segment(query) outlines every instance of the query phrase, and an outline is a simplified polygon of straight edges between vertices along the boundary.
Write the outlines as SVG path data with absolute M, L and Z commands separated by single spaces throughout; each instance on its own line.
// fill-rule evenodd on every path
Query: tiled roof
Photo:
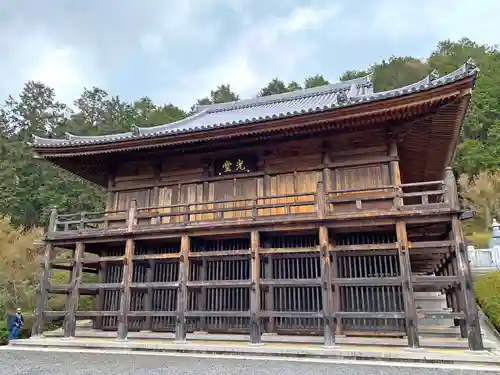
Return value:
M 367 76 L 351 80 L 303 90 L 219 104 L 198 106 L 195 114 L 182 120 L 168 124 L 151 127 L 135 127 L 133 131 L 119 134 L 96 136 L 80 136 L 67 133 L 65 139 L 44 138 L 33 136 L 32 147 L 61 147 L 116 142 L 135 139 L 148 138 L 207 130 L 217 128 L 234 126 L 319 112 L 415 93 L 451 83 L 471 75 L 475 75 L 477 70 L 472 60 L 468 60 L 465 64 L 453 72 L 441 77 L 434 72 L 416 83 L 400 88 L 382 92 L 374 93 L 372 88 L 371 77 Z

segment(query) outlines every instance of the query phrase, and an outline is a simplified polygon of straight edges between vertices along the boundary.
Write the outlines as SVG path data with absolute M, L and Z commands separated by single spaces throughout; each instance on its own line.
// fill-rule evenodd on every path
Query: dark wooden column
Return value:
M 456 183 L 452 168 L 450 167 L 446 167 L 444 175 L 444 181 L 446 192 L 445 197 L 446 201 L 450 206 L 453 209 L 458 211 L 460 208 Z
M 148 287 L 146 296 L 145 297 L 145 311 L 153 311 L 153 288 Z M 155 261 L 153 260 L 149 260 L 147 269 L 146 274 L 146 282 L 151 284 L 154 280 Z M 145 320 L 143 329 L 150 331 L 152 330 L 152 326 L 153 316 L 147 316 Z
M 74 263 L 72 272 L 70 288 L 69 293 L 69 297 L 65 319 L 64 324 L 64 337 L 74 337 L 76 329 L 76 318 L 75 314 L 78 309 L 79 301 L 79 289 L 82 279 L 82 260 L 84 253 L 84 243 L 78 242 L 75 249 L 74 256 Z
M 322 159 L 323 166 L 322 171 L 322 179 L 324 184 L 324 188 L 325 192 L 329 192 L 329 191 L 333 190 L 331 172 L 329 165 L 331 161 L 330 162 L 330 157 L 328 151 L 328 149 L 326 145 L 323 146 Z
M 335 316 L 335 314 L 341 311 L 341 300 L 340 285 L 332 285 L 332 312 L 336 335 L 343 335 L 343 328 L 342 319 Z M 330 241 L 330 247 L 333 251 L 330 251 L 330 275 L 331 279 L 335 279 L 339 277 L 338 272 L 338 254 L 335 248 L 335 238 L 331 234 L 329 235 Z
M 396 141 L 392 138 L 389 144 L 389 156 L 394 158 L 389 164 L 391 183 L 391 185 L 398 186 L 402 184 L 401 178 L 399 164 L 398 150 Z M 394 199 L 394 207 L 399 209 L 403 206 L 402 198 L 400 197 L 402 193 L 401 188 L 398 188 L 396 197 Z
M 274 311 L 274 286 L 268 285 L 266 294 L 265 295 L 265 305 L 267 311 Z M 274 276 L 273 275 L 273 258 L 272 254 L 267 254 L 266 257 L 265 272 L 265 276 L 266 280 L 272 280 Z M 266 333 L 274 333 L 275 327 L 275 318 L 272 316 L 270 316 L 267 322 Z M 267 240 L 264 244 L 264 248 L 270 248 L 271 246 Z
M 469 261 L 467 252 L 463 237 L 460 220 L 455 214 L 452 219 L 452 231 L 456 246 L 458 275 L 460 278 L 461 299 L 463 302 L 464 311 L 466 319 L 468 346 L 470 350 L 484 350 L 476 302 L 473 287 Z
M 125 244 L 125 248 L 123 268 L 122 286 L 120 292 L 120 313 L 118 321 L 117 338 L 120 340 L 126 340 L 128 333 L 128 314 L 130 307 L 131 291 L 130 286 L 132 282 L 133 268 L 134 241 L 132 238 L 128 238 Z M 127 222 L 127 231 L 132 232 L 135 222 L 137 206 L 136 200 L 132 199 L 129 206 Z
M 322 225 L 319 229 L 319 236 L 321 267 L 322 293 L 323 316 L 324 326 L 324 346 L 332 346 L 335 342 L 335 333 L 336 327 L 332 315 L 332 293 L 331 272 L 329 248 L 329 243 L 328 228 Z
M 112 211 L 117 208 L 113 206 L 115 193 L 113 190 L 114 186 L 115 188 L 115 183 L 114 174 L 111 172 L 108 178 L 108 187 L 106 195 L 106 208 L 104 208 L 108 211 Z
M 189 235 L 183 235 L 181 238 L 181 244 L 179 262 L 179 284 L 177 296 L 177 316 L 175 338 L 176 341 L 182 342 L 186 340 L 186 335 L 187 331 L 185 314 L 187 307 L 188 292 L 187 287 L 189 267 L 190 239 Z
M 316 199 L 316 209 L 317 215 L 319 219 L 325 219 L 327 214 L 327 209 L 325 197 L 325 190 L 322 175 L 321 173 L 319 180 L 317 184 Z
M 96 298 L 96 302 L 95 307 L 96 311 L 104 311 L 104 302 L 106 290 L 101 287 L 97 292 Z M 101 263 L 101 261 L 98 265 L 98 283 L 102 284 L 106 283 L 106 279 L 107 263 Z M 102 329 L 103 325 L 103 316 L 96 316 L 94 327 L 96 329 Z M 105 256 L 106 252 L 100 255 Z
M 40 270 L 39 284 L 37 290 L 36 310 L 35 315 L 35 322 L 32 329 L 32 336 L 42 336 L 44 329 L 44 313 L 47 301 L 48 292 L 47 290 L 50 276 L 51 264 L 51 260 L 53 249 L 53 245 L 50 243 L 46 243 L 43 261 L 41 265 Z
M 259 252 L 260 244 L 260 239 L 259 232 L 255 230 L 251 232 L 251 247 L 250 251 L 251 257 L 251 280 L 250 303 L 250 311 L 251 315 L 250 320 L 250 344 L 260 344 L 261 340 L 260 317 L 259 318 L 260 310 L 260 256 Z
M 125 253 L 123 267 L 122 286 L 120 292 L 120 313 L 118 321 L 117 338 L 120 340 L 126 340 L 128 333 L 128 314 L 130 306 L 130 297 L 131 291 L 130 286 L 132 282 L 133 266 L 132 258 L 134 249 L 134 239 L 127 239 L 125 246 Z
M 198 308 L 197 306 L 198 311 L 206 311 L 207 305 L 207 288 L 203 286 L 200 289 L 198 301 Z M 200 270 L 200 281 L 206 281 L 207 273 L 208 261 L 205 256 L 202 260 L 202 266 Z M 206 317 L 202 316 L 200 319 L 199 329 L 204 332 L 208 331 L 207 330 Z
M 417 348 L 420 346 L 419 342 L 415 300 L 413 289 L 412 280 L 410 257 L 407 237 L 406 224 L 402 221 L 396 221 L 396 230 L 398 245 L 398 253 L 400 264 L 402 283 L 402 288 L 405 310 L 405 321 L 408 340 L 408 344 L 410 347 Z

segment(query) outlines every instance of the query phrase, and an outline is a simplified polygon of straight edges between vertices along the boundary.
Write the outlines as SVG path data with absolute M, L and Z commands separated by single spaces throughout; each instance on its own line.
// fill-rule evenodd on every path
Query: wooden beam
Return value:
M 50 275 L 51 259 L 53 249 L 53 245 L 50 243 L 46 243 L 43 261 L 41 265 L 40 270 L 39 284 L 37 290 L 37 296 L 35 317 L 35 321 L 32 330 L 32 336 L 42 336 L 44 329 L 44 314 L 45 308 L 47 301 L 48 290 L 47 289 Z
M 470 350 L 484 350 L 479 321 L 477 307 L 473 289 L 472 278 L 465 244 L 463 239 L 463 235 L 461 227 L 461 223 L 457 215 L 452 218 L 452 234 L 456 242 L 456 246 L 458 273 L 460 277 L 460 283 L 462 298 L 464 305 L 464 312 L 466 317 L 468 345 Z
M 78 309 L 79 301 L 79 290 L 80 284 L 82 280 L 82 263 L 81 261 L 84 255 L 85 245 L 79 241 L 76 245 L 73 270 L 71 278 L 71 284 L 70 291 L 64 324 L 64 337 L 74 337 L 76 329 L 76 318 L 75 314 Z
M 405 310 L 405 316 L 406 328 L 408 340 L 408 344 L 410 347 L 417 348 L 420 346 L 419 342 L 417 321 L 415 301 L 411 271 L 411 266 L 408 245 L 406 225 L 403 221 L 396 221 L 396 232 L 398 243 L 398 251 L 402 282 L 402 288 Z
M 120 290 L 120 314 L 118 320 L 117 338 L 120 340 L 126 340 L 128 333 L 128 315 L 130 307 L 131 291 L 130 286 L 132 283 L 133 267 L 133 263 L 132 259 L 134 250 L 134 240 L 130 238 L 126 240 L 125 249 L 125 261 L 123 265 L 123 270 L 122 287 Z
M 322 225 L 319 229 L 319 236 L 321 267 L 322 291 L 323 318 L 324 324 L 324 346 L 328 347 L 334 345 L 335 341 L 335 331 L 336 329 L 334 320 L 332 316 L 332 292 L 331 273 L 331 269 L 329 249 L 330 245 L 329 243 L 328 228 Z
M 250 344 L 261 344 L 261 334 L 259 313 L 261 309 L 260 308 L 260 256 L 259 252 L 260 244 L 260 237 L 258 231 L 251 231 L 251 246 L 250 250 L 251 260 L 251 279 L 252 285 L 250 291 L 250 306 L 251 312 L 250 323 Z
M 177 318 L 175 336 L 175 340 L 179 342 L 184 342 L 186 339 L 186 318 L 185 314 L 187 309 L 187 300 L 188 296 L 187 283 L 189 279 L 189 264 L 190 242 L 190 237 L 184 234 L 181 238 L 181 252 L 179 260 L 179 286 L 177 294 Z

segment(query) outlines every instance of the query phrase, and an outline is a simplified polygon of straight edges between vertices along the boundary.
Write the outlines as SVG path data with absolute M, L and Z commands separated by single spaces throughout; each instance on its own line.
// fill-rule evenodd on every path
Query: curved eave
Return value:
M 146 137 L 134 137 L 124 140 L 109 142 L 79 142 L 75 144 L 68 143 L 63 145 L 58 144 L 39 146 L 33 143 L 32 148 L 36 157 L 46 158 L 65 157 L 102 153 L 119 152 L 134 149 L 165 147 L 186 143 L 201 142 L 213 139 L 232 138 L 240 135 L 257 134 L 261 132 L 271 132 L 292 127 L 302 126 L 319 122 L 328 122 L 360 117 L 379 112 L 392 111 L 405 107 L 441 98 L 456 96 L 472 89 L 476 75 L 475 71 L 465 74 L 460 78 L 445 84 L 435 85 L 431 82 L 420 87 L 411 86 L 405 93 L 394 92 L 390 95 L 374 99 L 366 97 L 360 99 L 335 108 L 317 108 L 313 111 L 302 113 L 286 113 L 276 118 L 262 119 L 254 119 L 238 126 L 227 124 L 185 131 L 181 131 Z

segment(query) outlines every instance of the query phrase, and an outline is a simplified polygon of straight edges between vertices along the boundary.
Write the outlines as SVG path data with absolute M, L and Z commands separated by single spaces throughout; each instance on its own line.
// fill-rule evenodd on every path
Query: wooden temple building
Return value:
M 64 336 L 74 337 L 77 319 L 92 319 L 95 330 L 116 331 L 118 339 L 125 339 L 131 331 L 175 332 L 176 340 L 185 340 L 187 332 L 247 333 L 252 343 L 260 343 L 263 333 L 311 335 L 324 335 L 324 345 L 333 345 L 337 335 L 406 337 L 410 347 L 419 347 L 419 321 L 430 318 L 452 318 L 473 351 L 483 347 L 468 260 L 460 223 L 461 212 L 455 179 L 450 167 L 478 70 L 471 61 L 441 78 L 434 73 L 414 84 L 384 92 L 373 92 L 370 76 L 315 88 L 228 103 L 199 106 L 195 114 L 178 122 L 152 127 L 138 127 L 127 133 L 98 136 L 67 135 L 65 139 L 33 138 L 34 155 L 108 190 L 105 212 L 59 213 L 53 209 L 46 236 L 34 331 L 34 335 L 42 335 L 46 321 L 64 317 Z M 415 304 L 415 292 L 434 291 L 445 294 L 448 310 L 421 312 Z M 68 294 L 65 311 L 48 311 L 47 301 L 51 293 Z M 68 284 L 51 285 L 51 270 L 69 270 Z M 93 311 L 84 311 L 78 306 L 82 296 L 92 296 Z M 58 253 L 72 251 L 72 259 L 58 259 Z M 86 274 L 95 275 L 92 284 Z

